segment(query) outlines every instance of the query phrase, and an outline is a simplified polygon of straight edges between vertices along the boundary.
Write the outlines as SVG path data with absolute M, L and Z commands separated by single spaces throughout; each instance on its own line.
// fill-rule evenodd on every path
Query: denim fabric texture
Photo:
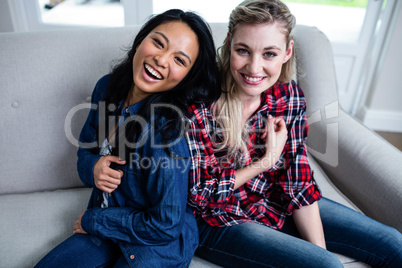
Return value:
M 291 216 L 286 219 L 284 227 L 280 230 L 275 230 L 269 227 L 256 223 L 247 223 L 226 227 L 210 227 L 201 217 L 197 220 L 200 236 L 200 245 L 196 252 L 196 254 L 212 262 L 225 267 L 273 267 L 322 268 L 343 267 L 342 263 L 332 252 L 338 253 L 366 263 L 373 267 L 401 267 L 402 261 L 402 234 L 395 229 L 378 222 L 362 214 L 323 197 L 318 202 L 326 240 L 327 250 L 301 239 Z
M 81 179 L 86 186 L 94 188 L 88 205 L 88 209 L 82 217 L 81 224 L 83 228 L 90 235 L 74 235 L 65 241 L 48 254 L 37 266 L 50 267 L 54 264 L 61 263 L 63 267 L 76 267 L 76 262 L 80 262 L 81 267 L 105 267 L 116 261 L 120 268 L 124 262 L 128 267 L 187 267 L 190 262 L 198 244 L 198 234 L 196 222 L 192 211 L 187 205 L 188 174 L 191 163 L 188 146 L 184 136 L 178 138 L 167 148 L 157 148 L 154 144 L 162 144 L 162 136 L 160 132 L 154 133 L 152 124 L 147 123 L 141 134 L 144 139 L 144 143 L 134 149 L 132 158 L 126 160 L 126 165 L 119 167 L 124 173 L 118 188 L 109 195 L 109 207 L 101 208 L 103 192 L 95 187 L 93 179 L 93 169 L 96 162 L 101 156 L 99 151 L 102 141 L 98 136 L 98 127 L 100 115 L 100 103 L 105 97 L 109 76 L 104 76 L 98 82 L 93 92 L 92 99 L 93 110 L 91 109 L 80 136 L 80 147 L 78 151 L 78 172 Z M 137 103 L 131 106 L 123 108 L 121 116 L 129 118 L 135 115 L 141 107 L 141 103 Z M 95 259 L 104 260 L 103 264 L 93 264 Z M 87 250 L 89 254 L 78 254 Z

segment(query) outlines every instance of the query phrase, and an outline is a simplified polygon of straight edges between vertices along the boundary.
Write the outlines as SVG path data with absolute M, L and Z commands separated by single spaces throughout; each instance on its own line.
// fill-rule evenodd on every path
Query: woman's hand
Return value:
M 260 162 L 264 167 L 268 167 L 264 170 L 268 170 L 270 168 L 278 161 L 286 143 L 288 134 L 285 122 L 283 118 L 274 118 L 269 114 L 267 123 L 266 132 L 260 137 L 265 140 L 266 151 L 264 155 L 260 160 Z
M 127 162 L 123 160 L 116 156 L 107 155 L 101 157 L 96 163 L 94 167 L 94 182 L 96 187 L 101 190 L 105 192 L 110 193 L 114 191 L 118 186 L 120 184 L 123 173 L 121 170 L 115 170 L 110 167 L 111 163 L 115 163 L 121 165 L 123 165 Z
M 74 232 L 72 233 L 77 234 L 88 234 L 87 232 L 82 229 L 81 223 L 81 219 L 85 212 L 82 212 L 79 217 L 77 221 L 75 222 L 74 227 Z
M 253 178 L 259 174 L 273 167 L 278 160 L 283 150 L 287 140 L 287 134 L 288 134 L 285 122 L 282 118 L 274 118 L 269 114 L 266 131 L 260 138 L 265 139 L 266 143 L 265 145 L 266 149 L 264 156 L 257 161 L 239 170 L 235 170 L 235 176 L 236 178 L 234 186 L 234 190 L 238 188 L 244 184 L 249 180 Z

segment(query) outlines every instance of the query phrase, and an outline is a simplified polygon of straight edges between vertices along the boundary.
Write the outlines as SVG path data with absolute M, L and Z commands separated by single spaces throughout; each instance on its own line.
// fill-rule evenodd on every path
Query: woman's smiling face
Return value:
M 169 90 L 176 86 L 189 72 L 197 58 L 199 50 L 199 43 L 196 35 L 188 25 L 182 22 L 174 21 L 162 24 L 153 29 L 144 39 L 137 48 L 133 60 L 133 72 L 134 88 L 133 95 L 135 102 L 140 101 L 151 94 Z
M 292 53 L 293 40 L 287 49 L 285 34 L 282 32 L 282 28 L 276 23 L 266 23 L 262 24 L 239 24 L 236 28 L 232 37 L 231 44 L 230 69 L 236 83 L 238 91 L 241 97 L 258 97 L 266 90 L 276 83 L 281 73 L 282 66 L 290 57 Z

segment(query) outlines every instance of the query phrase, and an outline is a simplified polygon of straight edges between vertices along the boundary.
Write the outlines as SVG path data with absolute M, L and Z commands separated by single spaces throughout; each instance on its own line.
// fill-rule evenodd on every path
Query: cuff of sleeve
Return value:
M 211 178 L 208 182 L 207 180 L 199 184 L 195 184 L 190 190 L 188 195 L 189 205 L 198 210 L 204 212 L 206 208 L 215 209 L 220 209 L 226 206 L 227 204 L 233 196 L 235 181 L 235 173 L 234 169 L 231 169 L 228 174 L 223 172 L 223 176 L 218 179 L 217 177 Z
M 90 234 L 95 235 L 96 235 L 95 226 L 95 222 L 94 217 L 95 219 L 95 214 L 100 208 L 92 208 L 87 210 L 86 210 L 84 214 L 81 219 L 81 226 L 83 230 Z
M 311 185 L 305 188 L 296 195 L 290 202 L 286 211 L 287 215 L 291 215 L 295 210 L 301 208 L 301 207 L 310 205 L 317 201 L 321 199 L 322 196 L 320 191 L 318 187 L 314 181 Z
M 94 181 L 94 177 L 93 173 L 94 167 L 96 163 L 102 156 L 103 155 L 87 155 L 85 158 L 83 166 L 84 168 L 83 172 L 86 186 L 95 187 Z

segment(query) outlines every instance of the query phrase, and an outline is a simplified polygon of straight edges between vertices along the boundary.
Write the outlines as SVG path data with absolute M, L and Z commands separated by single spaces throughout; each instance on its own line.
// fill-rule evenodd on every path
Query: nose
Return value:
M 167 53 L 160 53 L 156 55 L 155 55 L 154 59 L 157 65 L 158 66 L 163 67 L 167 67 L 168 61 L 168 57 Z
M 250 74 L 257 74 L 261 71 L 262 67 L 261 56 L 260 58 L 258 54 L 257 56 L 256 54 L 251 57 L 250 58 L 248 64 L 248 72 L 250 72 Z

